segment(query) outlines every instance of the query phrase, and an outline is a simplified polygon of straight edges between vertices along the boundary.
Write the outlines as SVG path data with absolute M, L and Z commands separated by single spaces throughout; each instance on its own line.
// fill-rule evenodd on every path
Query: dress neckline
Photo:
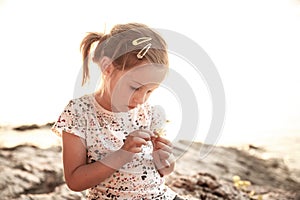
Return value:
M 136 107 L 127 111 L 116 112 L 110 111 L 106 109 L 102 106 L 100 105 L 96 99 L 95 93 L 92 93 L 90 96 L 91 99 L 93 103 L 99 110 L 100 111 L 107 114 L 115 116 L 127 114 L 131 114 L 137 112 L 139 108 L 140 107 Z

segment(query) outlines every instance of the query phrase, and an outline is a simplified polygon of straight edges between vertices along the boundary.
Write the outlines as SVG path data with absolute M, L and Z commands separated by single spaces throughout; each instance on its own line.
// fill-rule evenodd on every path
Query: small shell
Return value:
M 154 131 L 157 133 L 157 137 L 161 137 L 166 135 L 166 130 L 162 128 Z

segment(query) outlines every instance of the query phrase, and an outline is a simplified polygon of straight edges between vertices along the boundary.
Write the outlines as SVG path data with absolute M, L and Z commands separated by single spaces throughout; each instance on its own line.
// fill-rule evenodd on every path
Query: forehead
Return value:
M 137 66 L 127 71 L 123 74 L 121 78 L 125 81 L 128 82 L 135 82 L 139 83 L 143 85 L 150 84 L 159 84 L 163 81 L 168 70 L 168 67 L 158 64 L 142 64 L 144 65 Z

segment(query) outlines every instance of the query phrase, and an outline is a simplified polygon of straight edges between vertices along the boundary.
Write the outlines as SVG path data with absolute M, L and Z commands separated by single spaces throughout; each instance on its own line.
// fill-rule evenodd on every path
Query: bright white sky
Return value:
M 66 104 L 73 96 L 73 89 L 81 64 L 81 58 L 79 52 L 79 45 L 86 32 L 95 31 L 103 31 L 105 24 L 108 31 L 115 23 L 141 22 L 155 28 L 162 28 L 172 30 L 183 34 L 195 41 L 204 49 L 214 62 L 220 74 L 225 88 L 226 100 L 226 119 L 223 132 L 224 141 L 236 138 L 247 139 L 267 132 L 271 133 L 295 130 L 300 130 L 300 95 L 299 91 L 300 81 L 299 77 L 300 59 L 300 2 L 296 0 L 251 0 L 246 1 L 234 0 L 187 1 L 183 2 L 154 0 L 144 4 L 140 1 L 66 1 L 33 1 L 1 0 L 0 5 L 0 23 L 1 27 L 0 36 L 0 89 L 1 93 L 0 112 L 0 124 L 33 123 L 45 123 L 56 119 Z M 200 107 L 202 120 L 199 128 L 202 135 L 208 130 L 211 113 L 211 106 L 208 93 L 202 80 L 193 80 L 204 92 L 198 97 L 201 101 Z M 179 58 L 171 55 L 171 64 L 181 72 L 178 63 L 182 64 Z M 174 96 L 169 105 L 177 105 Z M 190 77 L 189 73 L 182 76 Z M 177 123 L 178 118 L 172 120 Z

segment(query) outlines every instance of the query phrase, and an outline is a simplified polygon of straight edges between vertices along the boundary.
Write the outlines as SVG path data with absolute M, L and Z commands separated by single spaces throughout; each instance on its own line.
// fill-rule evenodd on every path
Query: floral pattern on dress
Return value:
M 165 116 L 161 107 L 152 107 L 147 103 L 125 112 L 114 113 L 106 110 L 99 105 L 96 100 L 94 94 L 89 94 L 70 101 L 51 129 L 60 136 L 63 131 L 76 135 L 83 139 L 87 148 L 87 159 L 88 163 L 96 162 L 102 159 L 108 154 L 113 152 L 121 148 L 128 134 L 135 130 L 142 129 L 146 129 L 152 131 L 163 126 L 165 121 Z M 158 172 L 154 164 L 152 154 L 153 147 L 151 141 L 148 141 L 147 145 L 143 145 L 142 152 L 135 154 L 132 161 L 127 163 L 102 182 L 95 186 L 87 190 L 87 199 L 116 199 L 125 200 L 142 199 L 146 200 L 151 199 L 174 199 L 176 193 L 166 186 L 164 179 Z

